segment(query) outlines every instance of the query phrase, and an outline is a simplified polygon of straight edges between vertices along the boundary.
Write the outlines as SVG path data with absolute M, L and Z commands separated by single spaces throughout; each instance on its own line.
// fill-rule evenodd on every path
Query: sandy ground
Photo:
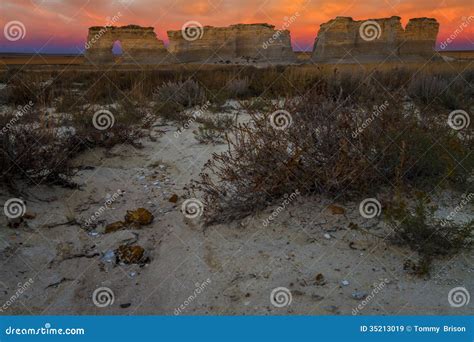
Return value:
M 431 279 L 421 279 L 402 270 L 406 258 L 417 259 L 410 250 L 395 247 L 372 234 L 385 236 L 386 230 L 378 219 L 365 219 L 359 214 L 358 203 L 336 203 L 345 209 L 345 214 L 334 214 L 328 208 L 333 202 L 326 198 L 299 196 L 266 227 L 262 223 L 273 211 L 274 207 L 235 223 L 204 228 L 198 219 L 187 219 L 180 211 L 184 193 L 183 186 L 198 174 L 213 152 L 225 149 L 225 145 L 203 145 L 194 140 L 193 126 L 176 138 L 174 126 L 156 126 L 151 133 L 156 139 L 143 139 L 144 149 L 136 149 L 130 146 L 118 146 L 108 152 L 101 149 L 90 150 L 78 157 L 75 163 L 83 168 L 74 179 L 83 186 L 78 190 L 42 186 L 28 187 L 27 212 L 34 216 L 18 229 L 7 228 L 5 216 L 0 215 L 0 304 L 5 303 L 2 314 L 119 314 L 123 315 L 142 314 L 210 314 L 251 315 L 280 314 L 349 315 L 361 304 L 360 314 L 450 314 L 472 314 L 474 300 L 459 309 L 448 304 L 448 292 L 459 285 L 474 290 L 474 256 L 472 251 L 465 251 L 452 258 L 435 261 Z M 103 235 L 105 225 L 122 219 L 127 210 L 145 207 L 155 214 L 153 224 Z M 124 244 L 137 244 L 145 248 L 149 260 L 143 265 L 121 265 L 106 259 L 109 252 Z M 99 226 L 91 232 L 67 221 L 74 219 L 86 220 L 120 189 L 123 193 L 98 218 Z M 97 307 L 92 300 L 94 291 L 101 287 L 108 287 L 114 294 L 114 303 L 104 307 Z M 272 290 L 283 286 L 291 291 L 291 303 L 282 307 L 273 306 L 270 299 Z M 16 298 L 12 298 L 30 278 L 33 282 Z M 367 228 L 368 232 L 350 229 L 349 222 Z M 352 296 L 361 293 L 369 294 L 365 302 Z M 3 190 L 0 197 L 1 204 L 11 196 Z M 180 195 L 177 204 L 168 200 L 174 194 Z

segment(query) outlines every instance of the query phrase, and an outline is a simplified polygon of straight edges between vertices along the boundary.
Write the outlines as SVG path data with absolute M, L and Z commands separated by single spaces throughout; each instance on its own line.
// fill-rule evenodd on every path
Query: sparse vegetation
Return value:
M 253 210 L 278 197 L 285 189 L 296 184 L 307 187 L 309 192 L 333 193 L 347 185 L 350 190 L 359 191 L 365 187 L 379 187 L 396 180 L 397 171 L 402 176 L 401 183 L 419 186 L 442 179 L 457 184 L 465 182 L 466 176 L 457 162 L 467 169 L 472 168 L 472 157 L 466 153 L 473 142 L 467 131 L 455 132 L 446 128 L 446 118 L 452 108 L 470 109 L 474 104 L 473 73 L 462 64 L 454 66 L 433 63 L 423 67 L 420 73 L 412 73 L 409 67 L 386 66 L 382 68 L 370 66 L 280 66 L 261 69 L 250 66 L 208 66 L 196 69 L 190 66 L 183 66 L 135 71 L 115 69 L 104 72 L 73 70 L 32 72 L 11 68 L 1 76 L 8 88 L 6 101 L 13 106 L 23 105 L 33 100 L 36 115 L 20 121 L 20 126 L 28 122 L 38 122 L 29 132 L 39 134 L 38 129 L 61 129 L 72 126 L 75 131 L 73 152 L 67 153 L 66 160 L 84 148 L 97 145 L 109 147 L 119 143 L 137 143 L 141 127 L 149 127 L 152 118 L 161 117 L 168 121 L 184 121 L 190 119 L 185 110 L 204 104 L 208 100 L 215 106 L 222 106 L 227 99 L 234 97 L 241 101 L 242 107 L 252 113 L 254 124 L 241 126 L 232 131 L 236 138 L 231 142 L 232 154 L 215 158 L 206 172 L 216 172 L 211 168 L 224 167 L 221 171 L 236 166 L 233 176 L 242 178 L 242 192 L 257 190 L 255 196 L 260 205 L 254 206 L 251 198 L 248 204 Z M 282 106 L 292 114 L 294 125 L 287 131 L 274 131 L 267 125 L 269 113 Z M 113 128 L 104 131 L 95 130 L 90 123 L 95 108 L 109 108 L 116 118 Z M 226 129 L 212 121 L 201 122 L 196 137 L 203 142 L 223 139 Z M 376 119 L 355 139 L 350 136 L 371 114 L 373 106 L 378 106 L 387 99 L 390 103 L 389 109 Z M 3 158 L 19 152 L 19 143 L 10 144 L 19 128 L 3 136 Z M 225 197 L 239 195 L 231 191 L 237 182 L 209 192 L 209 201 L 216 201 L 225 193 Z M 53 119 L 49 113 L 51 108 L 64 117 L 59 121 Z M 267 180 L 269 171 L 280 172 L 273 181 Z M 367 167 L 372 170 L 363 177 L 359 174 Z M 211 189 L 214 185 L 205 180 L 202 184 Z M 8 121 L 11 111 L 2 116 L 2 120 Z M 227 206 L 224 202 L 214 208 L 220 210 Z M 19 177 L 18 172 L 4 177 Z M 241 171 L 245 164 L 249 171 Z M 225 174 L 218 174 L 225 181 Z M 436 76 L 430 76 L 436 68 Z M 31 151 L 39 147 L 33 144 Z M 268 191 L 269 195 L 257 195 Z M 465 137 L 459 140 L 458 133 Z
M 292 190 L 297 189 L 306 194 L 316 193 L 329 195 L 357 193 L 361 194 L 397 184 L 407 187 L 419 187 L 451 185 L 460 187 L 465 185 L 474 164 L 474 157 L 470 152 L 473 146 L 472 136 L 449 129 L 445 120 L 440 120 L 437 113 L 416 113 L 413 109 L 407 111 L 402 100 L 388 98 L 386 108 L 375 117 L 371 102 L 361 103 L 350 97 L 335 97 L 324 89 L 315 89 L 302 98 L 289 99 L 272 110 L 283 108 L 290 113 L 292 124 L 282 130 L 275 129 L 271 123 L 272 117 L 270 111 L 263 113 L 252 113 L 252 123 L 240 125 L 232 131 L 228 151 L 214 156 L 208 163 L 200 179 L 194 184 L 193 191 L 202 191 L 207 210 L 205 216 L 208 223 L 227 221 L 240 218 L 266 206 Z
M 184 109 L 203 104 L 206 102 L 206 96 L 205 92 L 199 84 L 195 81 L 189 79 L 183 82 L 172 82 L 170 81 L 158 87 L 155 92 L 153 99 L 156 103 L 155 110 L 166 119 L 171 120 L 182 121 L 185 117 L 181 113 Z
M 16 179 L 25 179 L 34 183 L 41 183 L 41 182 L 71 186 L 74 185 L 69 181 L 72 171 L 67 161 L 71 155 L 77 152 L 79 142 L 68 128 L 60 129 L 47 126 L 37 122 L 31 122 L 25 125 L 17 125 L 3 132 L 0 136 L 0 162 L 2 169 L 0 177 L 0 181 L 13 185 Z M 13 119 L 13 115 L 7 115 L 2 117 L 3 120 Z
M 320 302 L 322 297 L 307 291 L 310 287 L 342 289 L 326 300 L 341 308 L 349 308 L 370 292 L 374 279 L 383 279 L 385 295 L 395 299 L 398 286 L 417 292 L 436 284 L 437 292 L 448 291 L 453 283 L 438 280 L 455 278 L 467 285 L 465 251 L 472 244 L 473 222 L 462 224 L 472 216 L 466 203 L 472 201 L 473 125 L 457 131 L 447 123 L 453 107 L 472 114 L 474 74 L 460 70 L 462 79 L 443 71 L 429 81 L 408 69 L 367 71 L 358 66 L 307 66 L 260 69 L 241 67 L 197 68 L 187 65 L 185 69 L 132 71 L 116 69 L 105 73 L 80 72 L 20 74 L 24 87 L 16 80 L 0 90 L 0 96 L 9 97 L 7 106 L 0 106 L 0 181 L 4 199 L 17 198 L 25 202 L 25 215 L 19 219 L 6 218 L 6 234 L 11 237 L 6 257 L 15 251 L 31 257 L 32 267 L 14 261 L 3 273 L 22 278 L 24 269 L 41 269 L 45 253 L 52 256 L 48 268 L 60 267 L 58 277 L 37 290 L 49 293 L 48 302 L 67 279 L 63 269 L 95 262 L 98 267 L 90 267 L 81 289 L 93 289 L 105 275 L 122 271 L 114 266 L 129 267 L 127 274 L 141 284 L 139 292 L 156 279 L 156 271 L 179 268 L 179 258 L 168 258 L 170 265 L 152 263 L 160 253 L 153 248 L 163 240 L 162 247 L 181 250 L 182 241 L 197 242 L 206 267 L 216 275 L 216 290 L 225 290 L 230 282 L 248 282 L 249 274 L 241 274 L 249 263 L 257 266 L 276 259 L 278 269 L 291 267 L 282 277 L 258 266 L 250 276 L 268 290 L 267 277 L 275 286 L 286 285 L 300 302 Z M 446 226 L 435 218 L 453 204 L 454 197 L 448 198 L 452 189 L 461 189 L 469 196 L 454 210 L 457 220 Z M 142 228 L 119 219 L 131 211 L 147 211 L 157 219 L 153 226 Z M 364 216 L 357 206 L 369 198 L 383 204 L 373 218 Z M 93 123 L 97 111 L 111 112 L 113 123 L 101 131 Z M 446 305 L 446 295 L 418 298 L 415 305 Z M 433 191 L 441 208 L 434 216 L 427 203 L 427 193 Z M 251 241 L 250 248 L 230 264 L 223 259 L 239 253 L 241 242 Z M 133 262 L 123 257 L 123 246 L 137 249 L 138 258 Z M 337 255 L 335 262 L 314 264 L 314 255 Z M 260 287 L 251 293 L 239 292 L 235 299 L 245 301 L 261 294 Z M 421 203 L 415 202 L 410 195 L 414 189 L 426 189 Z M 45 237 L 28 242 L 30 231 L 41 232 Z M 436 278 L 425 283 L 406 274 Z M 404 302 L 400 299 L 387 309 L 396 312 Z M 167 238 L 174 226 L 182 239 Z M 15 111 L 28 105 L 32 109 L 19 116 Z M 188 194 L 180 187 L 192 178 Z M 294 263 L 316 267 L 290 269 Z M 346 272 L 362 262 L 355 275 Z M 75 192 L 57 187 L 81 187 Z M 320 314 L 340 312 L 321 308 Z M 225 223 L 207 229 L 203 224 Z M 235 301 L 232 290 L 225 301 Z M 146 271 L 128 264 L 138 262 Z M 414 86 L 428 82 L 432 88 Z M 141 151 L 122 144 L 144 147 Z M 225 265 L 231 272 L 219 272 Z M 239 312 L 248 312 L 244 304 Z M 196 174 L 208 160 L 200 175 Z M 41 301 L 32 303 L 41 308 Z
M 225 141 L 225 137 L 227 133 L 232 126 L 234 122 L 231 116 L 224 115 L 219 115 L 219 116 L 208 118 L 200 118 L 198 121 L 201 123 L 196 132 L 195 130 L 195 138 L 201 143 L 206 144 L 211 143 L 213 144 L 222 143 Z
M 11 112 L 0 116 L 0 125 L 5 128 L 0 135 L 0 163 L 2 167 L 0 181 L 12 185 L 18 180 L 24 180 L 34 183 L 56 184 L 71 187 L 76 186 L 70 181 L 74 171 L 70 164 L 70 160 L 86 148 L 97 146 L 111 147 L 117 144 L 131 144 L 139 148 L 137 140 L 141 134 L 138 125 L 134 125 L 137 113 L 132 113 L 119 106 L 117 110 L 112 110 L 115 122 L 109 129 L 101 131 L 93 126 L 93 114 L 100 107 L 89 106 L 79 111 L 63 115 L 53 115 L 34 107 L 31 111 L 18 117 L 18 112 Z
M 426 196 L 422 194 L 417 194 L 413 210 L 410 208 L 404 200 L 398 200 L 387 208 L 386 213 L 387 220 L 393 230 L 392 241 L 398 245 L 407 246 L 414 251 L 418 253 L 419 258 L 419 262 L 414 262 L 410 259 L 406 260 L 405 265 L 405 269 L 420 276 L 429 275 L 431 268 L 432 260 L 438 257 L 452 255 L 464 247 L 468 247 L 472 243 L 474 228 L 474 220 L 464 224 L 454 223 L 443 225 L 441 221 L 435 218 L 434 214 L 436 210 L 436 206 L 429 206 L 426 202 Z

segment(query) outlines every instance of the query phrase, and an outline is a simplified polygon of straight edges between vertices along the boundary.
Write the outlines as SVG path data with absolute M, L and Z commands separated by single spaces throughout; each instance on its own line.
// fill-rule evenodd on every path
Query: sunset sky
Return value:
M 250 23 L 267 22 L 280 28 L 288 17 L 299 14 L 290 28 L 294 50 L 311 50 L 320 24 L 338 16 L 350 16 L 358 20 L 396 15 L 402 17 L 402 24 L 406 24 L 409 18 L 426 16 L 436 18 L 441 24 L 437 47 L 457 30 L 462 29 L 461 33 L 456 34 L 453 42 L 448 45 L 447 50 L 474 50 L 474 0 L 304 0 L 71 0 L 0 0 L 0 52 L 82 53 L 89 26 L 104 26 L 110 18 L 119 17 L 116 26 L 135 24 L 154 27 L 158 37 L 167 43 L 166 30 L 179 30 L 184 23 L 191 20 L 198 21 L 203 25 L 222 26 L 238 23 Z M 4 26 L 11 21 L 20 21 L 25 27 L 25 37 L 13 42 L 5 39 Z M 467 22 L 467 28 L 462 28 L 462 22 Z

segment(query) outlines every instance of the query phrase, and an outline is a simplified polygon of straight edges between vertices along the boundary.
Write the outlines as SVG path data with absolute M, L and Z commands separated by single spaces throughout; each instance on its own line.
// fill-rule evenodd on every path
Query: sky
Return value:
M 402 17 L 402 24 L 406 25 L 408 19 L 416 17 L 435 17 L 441 24 L 436 48 L 448 50 L 474 50 L 474 0 L 273 0 L 0 0 L 0 52 L 70 53 L 75 54 L 83 52 L 89 26 L 103 26 L 112 21 L 116 27 L 131 24 L 154 27 L 158 38 L 167 42 L 166 30 L 179 30 L 186 21 L 197 21 L 203 25 L 224 26 L 239 23 L 259 23 L 266 22 L 281 28 L 289 17 L 297 16 L 289 26 L 294 50 L 311 51 L 320 25 L 337 16 L 350 16 L 357 20 L 395 16 Z M 21 29 L 19 39 L 14 41 L 7 40 L 5 33 L 8 24 L 13 22 Z M 453 38 L 450 43 L 446 44 L 447 37 Z

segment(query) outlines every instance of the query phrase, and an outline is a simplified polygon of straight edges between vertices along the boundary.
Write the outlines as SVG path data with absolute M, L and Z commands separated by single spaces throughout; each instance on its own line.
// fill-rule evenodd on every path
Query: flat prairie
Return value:
M 472 114 L 474 110 L 474 61 L 437 60 L 424 63 L 312 64 L 281 66 L 218 65 L 108 66 L 86 65 L 82 56 L 0 56 L 1 204 L 17 200 L 22 215 L 0 215 L 0 295 L 8 305 L 9 314 L 271 315 L 374 315 L 471 315 L 473 306 L 453 307 L 448 295 L 455 287 L 474 288 L 472 239 L 473 195 Z M 107 287 L 115 300 L 104 308 L 93 301 L 94 292 Z M 275 305 L 274 291 L 282 288 L 289 293 L 290 303 Z M 364 212 L 362 204 L 369 200 L 376 204 L 376 215 Z M 11 295 L 31 283 L 18 300 Z M 452 120 L 453 113 L 462 116 L 464 123 Z M 276 113 L 285 115 L 282 122 L 273 119 Z

